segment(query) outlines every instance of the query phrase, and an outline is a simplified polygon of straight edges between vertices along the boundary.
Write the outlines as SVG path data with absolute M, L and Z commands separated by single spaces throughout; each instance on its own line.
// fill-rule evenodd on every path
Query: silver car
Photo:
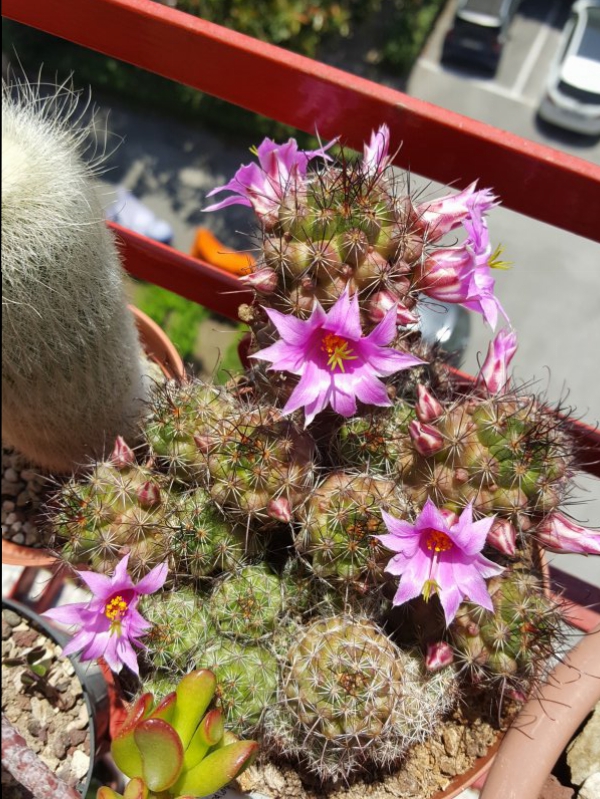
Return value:
M 577 133 L 593 136 L 600 136 L 600 0 L 577 0 L 573 6 L 571 14 L 563 32 L 556 58 L 553 62 L 544 97 L 539 108 L 539 116 L 547 122 Z

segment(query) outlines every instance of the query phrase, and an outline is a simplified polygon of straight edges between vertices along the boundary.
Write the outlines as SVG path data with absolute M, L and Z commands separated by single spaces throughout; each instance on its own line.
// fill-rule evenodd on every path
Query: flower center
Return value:
M 337 367 L 344 373 L 344 362 L 348 360 L 356 360 L 357 356 L 352 354 L 353 351 L 345 339 L 333 333 L 328 333 L 322 337 L 321 349 L 328 355 L 327 365 L 333 372 Z
M 129 605 L 128 604 L 121 595 L 116 595 L 105 605 L 104 612 L 105 616 L 111 621 L 110 632 L 120 635 L 121 631 L 121 622 L 128 609 Z
M 426 545 L 428 549 L 438 553 L 450 550 L 454 545 L 450 537 L 446 534 L 440 531 L 434 529 L 430 529 L 428 538 L 426 540 Z

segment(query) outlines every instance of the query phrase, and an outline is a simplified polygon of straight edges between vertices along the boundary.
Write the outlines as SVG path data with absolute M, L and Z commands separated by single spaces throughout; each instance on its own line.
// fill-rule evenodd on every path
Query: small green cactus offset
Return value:
M 99 788 L 96 799 L 187 799 L 207 796 L 222 788 L 238 776 L 255 758 L 258 748 L 257 742 L 239 740 L 225 729 L 221 711 L 210 708 L 216 690 L 216 678 L 209 670 L 198 670 L 188 674 L 179 683 L 176 689 L 156 705 L 151 693 L 143 694 L 134 704 L 111 744 L 111 753 L 117 766 L 130 780 L 123 796 L 106 787 Z

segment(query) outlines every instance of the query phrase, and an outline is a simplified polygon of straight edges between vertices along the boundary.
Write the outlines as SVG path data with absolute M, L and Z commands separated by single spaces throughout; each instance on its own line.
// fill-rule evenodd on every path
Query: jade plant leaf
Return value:
M 182 679 L 176 689 L 177 699 L 171 723 L 180 737 L 184 751 L 188 746 L 196 730 L 214 695 L 217 684 L 216 678 L 212 671 L 204 669 L 191 672 Z
M 113 739 L 111 746 L 111 753 L 118 768 L 130 778 L 143 777 L 143 766 L 140 752 L 134 740 L 134 732 L 136 725 L 142 721 L 151 713 L 153 705 L 153 694 L 145 693 L 134 702 L 120 729 Z
M 175 692 L 167 694 L 151 713 L 149 718 L 159 718 L 171 724 L 174 713 L 177 696 Z
M 218 748 L 202 760 L 193 768 L 184 772 L 174 787 L 177 796 L 186 794 L 201 797 L 214 793 L 234 779 L 246 768 L 252 763 L 258 750 L 258 743 L 251 741 L 238 741 L 222 748 Z
M 141 722 L 135 729 L 134 734 L 135 743 L 140 751 L 143 767 L 142 777 L 149 790 L 156 792 L 164 791 L 172 786 L 179 776 L 183 765 L 184 750 L 180 739 L 173 727 L 163 720 L 158 718 L 151 718 Z
M 222 712 L 218 708 L 208 712 L 204 717 L 195 732 L 184 754 L 184 766 L 187 770 L 191 769 L 199 763 L 206 755 L 211 747 L 215 746 L 220 742 L 223 737 L 224 731 L 224 724 Z
M 149 790 L 142 779 L 135 778 L 129 782 L 125 789 L 123 799 L 149 799 Z

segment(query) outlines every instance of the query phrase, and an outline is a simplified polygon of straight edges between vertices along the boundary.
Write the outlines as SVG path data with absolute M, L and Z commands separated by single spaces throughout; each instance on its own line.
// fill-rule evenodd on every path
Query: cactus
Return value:
M 273 407 L 236 399 L 233 394 L 197 381 L 191 381 L 180 387 L 170 387 L 153 397 L 151 417 L 145 427 L 146 438 L 154 455 L 185 483 L 204 485 L 223 512 L 234 522 L 252 526 L 259 523 L 262 530 L 280 523 L 291 521 L 314 480 L 316 446 L 311 436 L 300 430 L 294 422 L 284 419 Z
M 170 797 L 206 796 L 219 790 L 238 776 L 255 758 L 258 746 L 254 741 L 242 741 L 225 729 L 221 711 L 217 709 L 209 709 L 215 693 L 216 678 L 208 669 L 188 673 L 179 683 L 175 691 L 169 694 L 157 705 L 151 693 L 144 693 L 135 703 L 111 743 L 111 753 L 118 768 L 131 780 L 125 790 L 124 799 L 166 799 Z M 121 795 L 109 788 L 101 787 L 97 794 L 97 799 L 123 799 Z
M 533 684 L 541 677 L 543 668 L 553 654 L 557 652 L 562 636 L 560 625 L 561 616 L 557 604 L 544 593 L 542 581 L 534 574 L 523 568 L 514 567 L 510 572 L 491 579 L 488 585 L 494 608 L 493 613 L 470 603 L 462 604 L 449 630 L 456 661 L 476 684 L 505 688 L 510 687 L 519 695 L 527 694 Z
M 130 552 L 130 568 L 134 577 L 143 574 L 159 563 L 167 561 L 172 571 L 195 577 L 202 577 L 216 571 L 237 566 L 245 557 L 244 531 L 234 529 L 222 518 L 205 491 L 201 487 L 181 494 L 170 479 L 146 466 L 137 465 L 131 450 L 120 438 L 110 460 L 99 462 L 85 478 L 73 478 L 61 487 L 50 505 L 51 522 L 63 559 L 73 563 L 88 563 L 98 571 L 110 571 L 125 551 Z
M 3 82 L 2 107 L 2 264 L 2 332 L 2 442 L 15 448 L 37 465 L 55 472 L 72 472 L 92 455 L 102 457 L 107 443 L 119 435 L 135 438 L 147 391 L 143 374 L 143 358 L 132 315 L 126 306 L 123 274 L 116 246 L 105 224 L 95 185 L 95 168 L 84 161 L 85 141 L 92 128 L 73 123 L 78 109 L 76 95 L 64 88 L 46 99 L 29 85 L 9 86 Z
M 496 514 L 512 525 L 516 532 L 530 530 L 538 518 L 556 509 L 564 497 L 573 468 L 573 446 L 554 414 L 531 397 L 512 395 L 485 398 L 471 395 L 440 406 L 440 416 L 423 423 L 417 416 L 418 409 L 401 399 L 391 408 L 365 418 L 350 419 L 340 427 L 335 447 L 340 460 L 399 481 L 410 499 L 421 506 L 429 496 L 439 507 L 457 511 L 471 502 L 480 515 Z
M 430 679 L 422 675 L 420 658 L 400 649 L 369 621 L 340 615 L 317 620 L 301 631 L 289 650 L 283 670 L 278 704 L 266 717 L 266 746 L 272 751 L 294 756 L 310 772 L 318 776 L 322 782 L 347 780 L 371 768 L 386 768 L 397 762 L 410 744 L 429 735 L 436 720 L 451 707 L 457 692 L 453 669 L 446 669 Z
M 295 541 L 297 550 L 310 558 L 313 572 L 321 578 L 337 582 L 343 593 L 360 595 L 364 606 L 373 587 L 380 586 L 385 582 L 384 570 L 390 555 L 374 536 L 384 531 L 381 509 L 404 517 L 410 512 L 410 504 L 392 481 L 364 474 L 354 474 L 338 471 L 330 474 L 319 484 L 301 510 L 301 525 Z

